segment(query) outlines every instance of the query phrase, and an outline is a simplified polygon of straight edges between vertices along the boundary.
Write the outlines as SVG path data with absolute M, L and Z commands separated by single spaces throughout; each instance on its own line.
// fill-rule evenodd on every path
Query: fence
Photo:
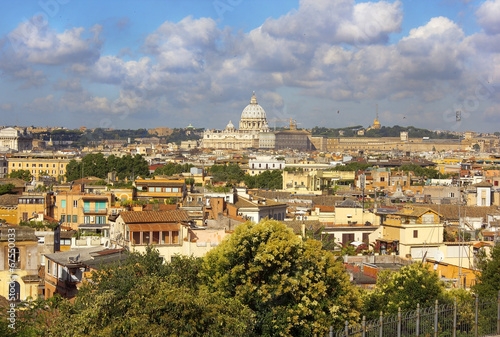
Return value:
M 399 308 L 397 315 L 384 316 L 381 312 L 378 320 L 366 321 L 364 317 L 360 324 L 349 325 L 347 321 L 344 328 L 336 331 L 330 326 L 329 337 L 353 336 L 358 337 L 376 337 L 426 336 L 472 337 L 500 335 L 500 290 L 497 298 L 489 300 L 481 300 L 477 298 L 471 303 L 458 304 L 456 300 L 453 304 L 440 304 L 436 301 L 434 307 L 421 308 L 417 304 L 417 310 L 403 313 Z

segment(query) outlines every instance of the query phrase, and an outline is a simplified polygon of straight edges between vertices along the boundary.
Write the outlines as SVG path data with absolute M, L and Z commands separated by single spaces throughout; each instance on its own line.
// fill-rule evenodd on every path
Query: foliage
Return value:
M 399 167 L 399 168 L 393 170 L 396 171 L 413 172 L 416 176 L 425 178 L 430 179 L 446 179 L 450 177 L 452 175 L 448 174 L 444 174 L 440 173 L 437 169 L 430 167 L 425 168 L 418 165 L 412 164 L 407 164 Z
M 199 129 L 195 129 L 195 133 L 191 130 L 174 128 L 172 133 L 169 135 L 165 137 L 165 142 L 168 143 L 173 143 L 180 144 L 182 140 L 183 141 L 190 140 L 196 140 L 201 139 L 201 131 L 203 131 Z
M 284 171 L 291 172 L 303 172 L 303 168 L 301 167 L 286 167 L 285 166 Z
M 195 166 L 191 164 L 185 164 L 169 163 L 167 164 L 159 167 L 155 169 L 154 176 L 161 175 L 171 176 L 182 173 L 189 172 L 190 172 L 191 167 Z
M 409 138 L 419 138 L 428 137 L 431 139 L 457 139 L 460 137 L 451 133 L 443 132 L 437 132 L 425 129 L 416 128 L 412 126 L 404 127 L 397 125 L 391 127 L 383 126 L 379 129 L 374 129 L 370 130 L 365 133 L 365 137 L 400 137 L 400 132 L 408 132 Z
M 478 283 L 473 286 L 473 291 L 479 296 L 485 298 L 495 298 L 500 290 L 500 243 L 496 243 L 494 247 L 493 246 L 491 250 L 489 256 L 485 256 L 482 258 L 478 259 L 478 267 L 481 272 L 477 276 Z
M 436 299 L 443 303 L 449 302 L 449 297 L 446 296 L 444 283 L 439 278 L 436 272 L 429 270 L 423 263 L 417 262 L 410 265 L 404 266 L 400 270 L 395 272 L 387 270 L 379 271 L 375 290 L 367 294 L 363 302 L 364 304 L 363 313 L 369 319 L 374 319 L 378 317 L 381 310 L 386 314 L 396 314 L 399 306 L 402 311 L 415 310 L 418 303 L 421 308 L 434 305 Z
M 256 313 L 257 321 L 253 334 L 257 336 L 273 336 L 282 335 L 305 336 L 324 334 L 329 325 L 342 324 L 345 320 L 353 321 L 358 318 L 359 302 L 356 289 L 352 286 L 341 262 L 337 260 L 331 252 L 322 250 L 321 243 L 315 240 L 302 240 L 281 222 L 266 219 L 257 224 L 249 222 L 239 225 L 232 236 L 206 255 L 202 272 L 207 287 L 212 291 L 219 291 L 224 298 L 236 298 Z
M 212 192 L 221 193 L 227 193 L 231 192 L 232 188 L 229 186 L 215 186 L 208 184 L 204 186 L 206 189 Z
M 356 126 L 340 128 L 313 127 L 312 131 L 312 135 L 315 136 L 324 136 L 329 138 L 341 136 L 341 132 L 343 137 L 353 137 L 357 135 L 358 130 L 363 128 L 362 125 L 356 125 Z
M 164 265 L 157 250 L 149 247 L 145 254 L 131 253 L 122 265 L 106 267 L 92 274 L 93 283 L 88 283 L 81 288 L 74 304 L 66 303 L 56 322 L 49 331 L 49 335 L 67 336 L 142 336 L 146 333 L 151 336 L 190 336 L 247 335 L 253 323 L 253 313 L 235 299 L 222 298 L 215 292 L 209 292 L 200 285 L 198 274 L 201 265 L 199 259 L 188 257 L 178 257 Z
M 0 185 L 0 195 L 11 193 L 12 191 L 15 187 L 15 185 L 11 184 L 6 184 L 4 185 Z
M 19 224 L 20 226 L 24 226 L 37 229 L 38 230 L 50 229 L 52 230 L 56 229 L 59 224 L 60 223 L 55 222 L 43 221 L 37 221 L 31 220 L 33 221 L 20 221 Z
M 316 230 L 317 231 L 312 230 L 308 230 L 307 227 L 305 232 L 306 236 L 303 240 L 311 239 L 316 240 L 321 242 L 322 246 L 323 249 L 329 251 L 334 251 L 337 246 L 335 242 L 335 236 L 332 234 L 323 234 L 324 232 L 325 226 L 322 226 L 322 227 Z
M 229 164 L 227 165 L 214 165 L 208 168 L 209 174 L 213 176 L 214 182 L 221 182 L 238 183 L 244 179 L 245 172 L 241 169 L 239 165 L 235 164 Z
M 106 179 L 109 172 L 116 172 L 118 179 L 123 180 L 127 178 L 132 180 L 139 176 L 145 177 L 149 176 L 149 166 L 147 162 L 142 156 L 138 154 L 134 156 L 128 155 L 122 157 L 118 157 L 111 155 L 106 159 L 102 153 L 93 153 L 85 155 L 80 161 L 72 160 L 67 164 L 65 177 L 69 181 L 73 181 L 83 177 L 94 176 L 102 179 Z
M 267 170 L 255 176 L 245 175 L 244 178 L 244 182 L 248 188 L 262 188 L 276 190 L 282 189 L 283 179 L 283 173 L 279 170 L 275 170 L 271 171 Z
M 351 162 L 345 165 L 336 165 L 335 167 L 328 169 L 331 171 L 355 171 L 355 172 L 359 171 L 363 171 L 367 169 L 368 168 L 374 166 L 371 164 L 355 162 Z
M 28 182 L 32 180 L 33 177 L 30 171 L 28 170 L 18 170 L 11 172 L 9 175 L 10 178 L 16 178 L 21 179 Z

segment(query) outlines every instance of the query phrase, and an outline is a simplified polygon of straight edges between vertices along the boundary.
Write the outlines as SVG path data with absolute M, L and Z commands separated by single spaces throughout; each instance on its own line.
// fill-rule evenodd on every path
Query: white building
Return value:
M 269 127 L 267 122 L 265 110 L 257 103 L 257 100 L 254 91 L 250 104 L 246 106 L 242 112 L 238 130 L 237 130 L 231 121 L 230 121 L 224 130 L 206 130 L 203 135 L 202 148 L 225 149 L 233 149 L 238 150 L 248 148 L 259 148 L 259 137 L 260 133 L 265 133 L 269 132 Z
M 23 133 L 16 129 L 9 127 L 0 130 L 0 152 L 6 152 L 32 150 L 32 143 L 33 139 L 30 135 Z
M 285 167 L 285 159 L 278 159 L 272 156 L 259 156 L 254 159 L 249 159 L 248 168 L 248 174 L 252 175 L 257 175 L 267 170 L 283 170 Z

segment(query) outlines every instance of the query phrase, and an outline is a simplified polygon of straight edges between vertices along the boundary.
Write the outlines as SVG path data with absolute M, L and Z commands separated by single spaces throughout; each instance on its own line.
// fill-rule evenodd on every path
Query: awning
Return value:
M 361 245 L 365 243 L 357 241 L 356 241 L 354 241 L 350 243 L 351 245 L 356 246 L 356 247 Z
M 155 231 L 179 231 L 180 229 L 180 224 L 178 223 L 149 223 L 147 224 L 128 224 L 129 231 L 132 232 Z

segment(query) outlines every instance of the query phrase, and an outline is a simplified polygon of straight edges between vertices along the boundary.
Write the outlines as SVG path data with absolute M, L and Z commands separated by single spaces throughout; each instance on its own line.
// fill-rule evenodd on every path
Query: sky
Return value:
M 271 127 L 288 125 L 275 119 L 294 119 L 300 128 L 324 127 L 335 128 L 358 125 L 369 127 L 377 115 L 382 126 L 411 126 L 433 130 L 495 132 L 500 130 L 500 0 L 393 0 L 368 2 L 349 0 L 119 0 L 30 0 L 16 1 L 0 0 L 0 126 L 49 126 L 127 129 L 163 127 L 181 128 L 190 124 L 197 128 L 224 129 L 230 120 L 237 126 L 243 110 L 255 92 L 258 102 L 265 110 Z

